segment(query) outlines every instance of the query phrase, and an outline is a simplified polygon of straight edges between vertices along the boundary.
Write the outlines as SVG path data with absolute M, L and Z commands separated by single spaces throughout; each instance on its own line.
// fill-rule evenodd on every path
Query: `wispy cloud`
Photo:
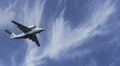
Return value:
M 49 45 L 44 51 L 45 53 L 44 54 L 49 57 L 55 59 L 59 58 L 59 59 L 61 58 L 60 55 L 63 55 L 61 54 L 69 56 L 70 55 L 66 54 L 66 51 L 71 49 L 71 47 L 75 47 L 74 48 L 78 46 L 80 46 L 83 44 L 81 43 L 92 37 L 96 35 L 101 34 L 101 33 L 97 28 L 102 25 L 104 25 L 107 21 L 107 20 L 111 14 L 115 11 L 114 5 L 111 5 L 110 1 L 107 1 L 103 4 L 101 4 L 101 7 L 95 9 L 90 17 L 90 19 L 87 19 L 86 25 L 85 23 L 84 25 L 77 27 L 79 28 L 73 29 L 72 30 L 69 24 L 67 24 L 67 23 L 63 17 L 63 15 L 60 15 L 55 21 L 52 28 L 52 35 L 51 40 Z M 72 55 L 73 57 L 73 54 L 69 54 Z M 70 58 L 72 56 L 68 57 Z M 89 53 L 88 51 L 87 53 Z
M 30 25 L 37 24 L 35 25 L 39 26 L 41 19 L 44 7 L 45 3 L 45 0 L 44 1 L 40 0 L 35 0 L 34 3 L 34 4 L 33 8 L 30 8 L 28 4 L 29 2 L 24 4 L 26 5 L 23 7 L 24 14 L 25 18 L 24 16 L 24 22 L 28 24 L 25 25 Z
M 33 8 L 29 8 L 28 4 L 27 2 L 23 8 L 24 13 L 24 17 L 25 15 L 24 20 L 25 24 L 30 26 L 31 25 L 37 25 L 37 27 L 38 27 L 41 21 L 41 19 L 44 7 L 46 0 L 42 1 L 44 0 L 35 0 L 34 2 L 35 6 L 34 4 Z M 32 41 L 28 41 L 27 39 L 28 47 L 26 55 L 24 63 L 23 61 L 23 66 L 35 66 L 36 65 L 35 61 L 37 60 L 35 60 L 36 54 L 37 54 L 39 50 L 36 46 Z
M 75 53 L 67 54 L 66 52 L 71 50 L 71 46 L 72 47 L 76 48 L 77 46 L 81 46 L 83 42 L 90 38 L 95 36 L 96 35 L 102 34 L 101 33 L 97 28 L 102 25 L 103 25 L 108 21 L 106 21 L 109 17 L 115 10 L 114 5 L 110 3 L 110 1 L 111 0 L 107 1 L 103 4 L 102 3 L 100 7 L 93 10 L 91 15 L 89 19 L 85 19 L 88 21 L 85 24 L 74 29 L 71 29 L 70 25 L 67 23 L 63 16 L 64 16 L 64 10 L 61 14 L 53 23 L 52 28 L 53 29 L 49 31 L 52 31 L 51 40 L 47 43 L 49 43 L 48 46 L 45 47 L 42 54 L 38 54 L 39 51 L 40 50 L 34 47 L 29 47 L 28 50 L 26 57 L 26 66 L 34 66 L 38 63 L 44 63 L 44 58 L 47 57 L 54 59 L 61 59 L 61 57 L 59 56 L 65 57 L 67 56 L 61 56 L 63 55 L 67 55 L 68 58 L 75 57 L 79 55 L 82 55 L 82 53 L 81 52 L 77 53 Z M 90 51 L 88 50 L 84 50 L 83 55 L 88 53 L 90 53 Z M 31 17 L 34 13 L 35 12 L 36 14 L 36 11 L 33 11 L 31 15 Z M 30 19 L 28 20 L 34 19 L 30 17 L 26 19 Z M 39 24 L 39 20 L 37 21 L 36 21 L 37 23 L 35 24 Z M 33 15 L 37 17 L 40 15 Z M 28 14 L 26 17 L 29 17 Z M 31 20 L 30 23 L 33 23 Z M 31 44 L 31 42 L 27 42 Z M 36 64 L 35 62 L 36 60 Z
M 11 58 L 12 66 L 16 66 L 16 64 L 15 57 L 13 55 Z
M 11 3 L 7 8 L 3 9 L 4 8 L 0 8 L 0 24 L 1 26 L 0 27 L 2 27 L 12 20 L 13 19 L 15 14 L 12 10 L 13 5 Z
M 107 0 L 105 3 L 101 4 L 99 8 L 95 8 L 92 12 L 89 12 L 93 14 L 89 15 L 89 19 L 86 19 L 86 23 L 81 26 L 76 27 L 78 28 L 72 29 L 71 28 L 71 27 L 67 21 L 68 20 L 64 19 L 64 11 L 61 12 L 60 16 L 53 21 L 52 29 L 49 31 L 52 31 L 51 39 L 48 43 L 50 44 L 47 44 L 48 46 L 47 45 L 39 55 L 39 51 L 40 51 L 37 47 L 36 49 L 36 45 L 34 45 L 32 41 L 27 41 L 28 45 L 27 54 L 26 52 L 25 61 L 23 62 L 23 66 L 34 66 L 38 65 L 42 63 L 44 63 L 47 61 L 43 58 L 49 57 L 48 58 L 56 59 L 58 60 L 66 57 L 67 56 L 69 58 L 73 58 L 77 56 L 79 56 L 90 53 L 92 51 L 86 49 L 81 51 L 82 52 L 76 52 L 69 54 L 66 53 L 72 49 L 70 48 L 75 48 L 82 45 L 82 42 L 87 41 L 87 39 L 94 37 L 95 35 L 99 35 L 102 33 L 97 28 L 102 25 L 106 25 L 105 24 L 110 15 L 115 11 L 115 7 L 114 4 L 111 4 L 111 0 Z M 45 0 L 35 0 L 35 4 L 36 3 L 32 9 L 29 9 L 27 2 L 26 4 L 23 8 L 24 16 L 25 16 L 23 21 L 24 21 L 26 25 L 30 25 L 37 24 L 35 25 L 39 26 L 41 19 L 45 3 Z M 10 21 L 14 18 L 14 12 L 11 11 L 11 6 L 7 8 L 3 10 L 4 9 L 0 9 L 0 24 L 3 24 Z M 13 63 L 14 66 L 15 64 L 14 59 L 12 59 Z M 61 58 L 62 55 L 67 55 L 65 56 L 64 56 Z M 97 4 L 96 5 L 97 7 Z
M 97 66 L 97 62 L 96 61 L 92 59 L 93 60 L 90 60 L 89 64 L 86 66 Z

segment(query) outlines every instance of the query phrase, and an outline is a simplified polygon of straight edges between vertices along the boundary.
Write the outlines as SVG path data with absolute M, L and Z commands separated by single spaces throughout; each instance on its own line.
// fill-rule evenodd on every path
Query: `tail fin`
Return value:
M 10 30 L 5 29 L 5 32 L 10 36 L 8 37 L 12 38 L 16 36 L 14 32 L 8 31 Z

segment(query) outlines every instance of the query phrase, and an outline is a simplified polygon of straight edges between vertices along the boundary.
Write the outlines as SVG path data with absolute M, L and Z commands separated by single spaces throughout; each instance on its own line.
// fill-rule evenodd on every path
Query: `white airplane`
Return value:
M 5 29 L 5 32 L 8 33 L 8 34 L 11 40 L 12 39 L 21 39 L 26 38 L 24 39 L 28 38 L 33 41 L 38 45 L 36 46 L 40 46 L 39 42 L 36 36 L 37 33 L 40 33 L 45 30 L 42 28 L 36 28 L 36 25 L 35 25 L 28 27 L 25 26 L 14 21 L 10 21 L 12 22 L 17 25 L 17 26 L 20 30 L 24 32 L 24 33 L 17 35 L 13 32 L 9 31 L 10 30 Z

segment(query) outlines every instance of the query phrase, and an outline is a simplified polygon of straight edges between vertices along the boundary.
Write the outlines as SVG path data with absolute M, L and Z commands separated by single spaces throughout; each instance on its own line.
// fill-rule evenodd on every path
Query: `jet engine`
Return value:
M 28 28 L 32 29 L 36 28 L 36 25 L 33 25 Z

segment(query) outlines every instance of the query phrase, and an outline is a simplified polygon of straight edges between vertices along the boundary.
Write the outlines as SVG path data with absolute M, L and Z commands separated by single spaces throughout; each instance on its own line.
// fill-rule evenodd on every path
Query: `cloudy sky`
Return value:
M 0 66 L 120 66 L 120 35 L 120 12 L 120 1 L 118 0 L 0 0 Z M 15 34 L 19 34 L 22 33 L 14 24 L 9 21 L 14 20 L 18 22 L 27 26 L 36 25 L 45 29 L 45 31 L 40 34 L 37 34 L 38 39 L 41 44 L 40 48 L 33 42 L 27 39 L 15 40 L 10 40 L 8 36 L 4 31 L 4 29 L 8 29 L 11 31 L 15 32 Z

